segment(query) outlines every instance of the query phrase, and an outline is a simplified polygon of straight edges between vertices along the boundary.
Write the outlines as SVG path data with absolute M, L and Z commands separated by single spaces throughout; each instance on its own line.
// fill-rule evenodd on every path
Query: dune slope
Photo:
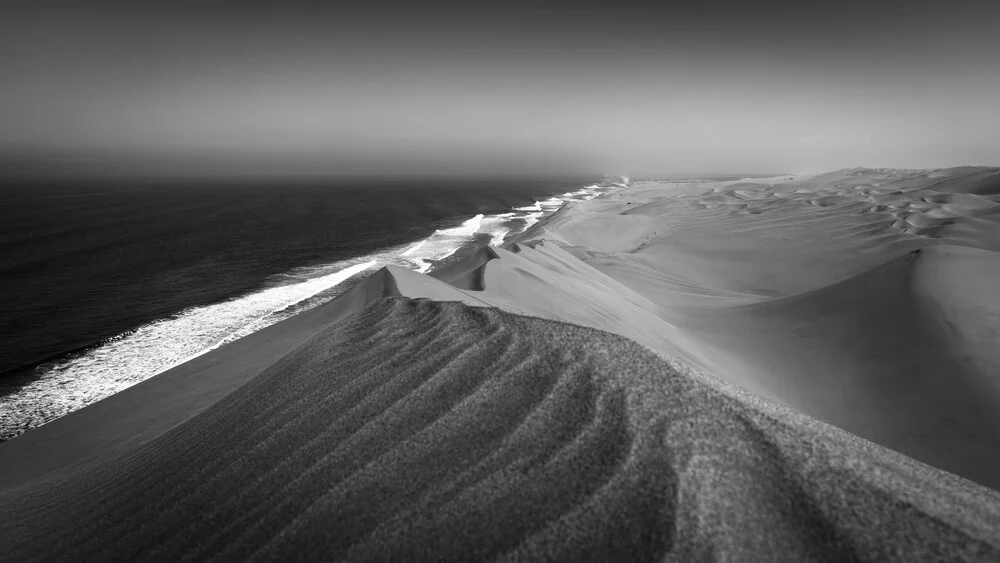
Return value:
M 812 292 L 743 305 L 688 311 L 678 323 L 687 334 L 704 344 L 703 353 L 714 370 L 746 388 L 880 444 L 987 485 L 1000 489 L 1000 476 L 995 469 L 1000 463 L 1000 402 L 996 399 L 997 373 L 969 363 L 962 341 L 970 341 L 974 335 L 963 338 L 948 329 L 942 314 L 950 310 L 958 326 L 974 326 L 967 312 L 955 310 L 953 293 L 929 288 L 928 277 L 948 272 L 956 249 L 940 246 L 912 252 L 872 270 Z
M 680 352 L 648 344 L 649 348 L 677 356 L 735 384 L 892 449 L 1000 490 L 1000 303 L 995 287 L 1000 275 L 1000 205 L 990 193 L 1000 180 L 1000 168 L 962 168 L 924 171 L 853 169 L 804 178 L 788 177 L 727 182 L 642 183 L 599 200 L 564 209 L 523 237 L 549 236 L 583 262 L 645 298 L 648 309 L 669 325 L 668 339 Z M 648 232 L 638 245 L 636 233 L 592 232 L 582 228 L 594 214 L 643 220 Z
M 30 487 L 1 498 L 0 535 L 5 560 L 378 560 L 556 559 L 569 561 L 622 559 L 853 560 L 967 559 L 988 561 L 1000 558 L 1000 495 L 740 392 L 722 392 L 697 375 L 680 372 L 631 340 L 590 329 L 459 304 L 397 298 L 382 300 L 324 332 L 197 417 L 119 460 L 46 486 Z
M 402 296 L 459 302 L 478 307 L 499 307 L 507 311 L 580 324 L 621 334 L 662 353 L 682 356 L 673 342 L 681 339 L 667 322 L 649 310 L 655 307 L 644 298 L 552 244 L 541 243 L 516 246 L 511 250 L 486 248 L 435 274 L 448 282 L 396 266 L 380 269 L 334 301 L 256 333 L 150 379 L 134 387 L 0 445 L 0 492 L 63 476 L 125 454 L 191 418 L 254 377 L 315 334 L 384 297 Z
M 284 560 L 470 560 L 985 560 L 1000 560 L 1000 347 L 1000 301 L 994 285 L 1000 277 L 1000 169 L 969 168 L 923 171 L 850 169 L 817 176 L 714 182 L 646 182 L 562 210 L 499 248 L 486 248 L 428 276 L 390 265 L 329 303 L 221 348 L 0 446 L 0 560 Z

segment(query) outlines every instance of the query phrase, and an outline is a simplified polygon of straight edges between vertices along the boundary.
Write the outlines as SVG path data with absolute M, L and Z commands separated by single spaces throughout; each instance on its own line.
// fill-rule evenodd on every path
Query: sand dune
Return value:
M 1000 277 L 1000 245 L 983 223 L 998 224 L 983 217 L 1000 211 L 998 203 L 969 191 L 988 192 L 1000 178 L 998 169 L 969 168 L 933 171 L 849 170 L 805 178 L 677 185 L 654 183 L 619 192 L 601 204 L 600 213 L 647 217 L 656 228 L 645 245 L 627 253 L 598 252 L 578 230 L 566 242 L 589 250 L 578 257 L 654 302 L 656 313 L 682 335 L 686 358 L 729 381 L 873 441 L 994 488 L 1000 488 L 1000 356 L 1000 297 L 993 288 Z M 547 232 L 557 232 L 573 215 L 570 211 L 544 225 Z M 816 198 L 836 198 L 818 206 Z M 726 200 L 736 193 L 739 203 Z
M 758 560 L 779 554 L 788 560 L 941 559 L 995 560 L 1000 554 L 1000 496 L 784 410 L 764 405 L 748 394 L 735 398 L 675 369 L 639 345 L 608 333 L 457 304 L 393 299 L 381 301 L 320 335 L 196 418 L 120 460 L 58 483 L 6 498 L 2 524 L 5 554 L 12 560 L 165 560 L 192 559 L 465 560 L 486 558 L 580 560 L 723 559 Z
M 963 337 L 952 332 L 941 318 L 949 312 L 956 326 L 972 327 L 967 311 L 955 305 L 949 292 L 939 291 L 928 279 L 941 274 L 956 257 L 953 247 L 938 247 L 915 251 L 875 269 L 812 292 L 743 305 L 688 312 L 681 327 L 707 345 L 703 355 L 716 371 L 749 389 L 893 449 L 999 489 L 1000 447 L 1000 403 L 996 398 L 996 364 L 975 366 L 968 362 L 969 355 L 958 349 L 966 343 L 984 348 L 997 340 L 973 334 Z
M 645 182 L 563 209 L 499 248 L 487 248 L 428 275 L 385 267 L 331 303 L 252 335 L 0 446 L 0 559 L 348 559 L 704 560 L 997 560 L 1000 540 L 1000 299 L 994 286 L 1000 277 L 1000 169 L 967 167 L 925 171 L 851 169 L 810 177 L 781 177 L 721 182 Z

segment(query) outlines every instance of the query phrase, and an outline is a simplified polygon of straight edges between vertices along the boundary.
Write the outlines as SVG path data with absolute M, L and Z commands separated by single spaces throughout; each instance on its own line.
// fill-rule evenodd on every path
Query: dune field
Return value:
M 269 560 L 631 560 L 828 561 L 1000 560 L 1000 285 L 1000 168 L 963 167 L 937 170 L 850 169 L 825 174 L 708 182 L 639 181 L 593 200 L 571 204 L 498 248 L 490 247 L 426 275 L 395 266 L 382 269 L 335 300 L 237 341 L 0 445 L 0 561 Z

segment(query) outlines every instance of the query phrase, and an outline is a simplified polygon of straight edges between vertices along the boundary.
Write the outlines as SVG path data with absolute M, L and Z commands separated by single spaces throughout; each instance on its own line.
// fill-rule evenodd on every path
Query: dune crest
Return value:
M 637 344 L 605 332 L 458 304 L 385 298 L 323 333 L 193 420 L 123 458 L 59 483 L 7 496 L 1 522 L 5 552 L 14 560 L 308 559 L 343 560 L 511 558 L 564 560 L 766 558 L 778 552 L 794 560 L 914 559 L 953 558 L 990 561 L 1000 556 L 1000 496 L 822 425 L 805 424 L 791 411 L 761 405 L 752 395 L 724 393 L 677 370 Z
M 671 343 L 682 350 L 677 356 L 735 384 L 875 442 L 1000 490 L 1000 397 L 1000 355 L 995 344 L 1000 336 L 1000 299 L 992 287 L 1000 275 L 1000 244 L 991 234 L 1000 205 L 1000 168 L 962 168 L 926 171 L 852 169 L 811 177 L 789 177 L 709 183 L 640 183 L 605 198 L 576 205 L 524 236 L 556 232 L 579 259 L 646 298 L 655 313 L 672 327 Z M 625 252 L 595 251 L 591 236 L 575 224 L 585 213 L 640 217 L 656 226 L 641 246 Z M 931 230 L 914 231 L 922 216 L 953 214 Z M 904 229 L 896 227 L 899 220 L 910 221 Z
M 497 248 L 486 248 L 427 275 L 389 265 L 329 303 L 210 353 L 0 446 L 0 532 L 13 559 L 281 559 L 291 556 L 332 560 L 447 559 L 607 560 L 611 559 L 996 560 L 1000 555 L 1000 350 L 1000 301 L 993 285 L 1000 276 L 1000 238 L 993 237 L 1000 209 L 1000 168 L 961 168 L 925 171 L 854 169 L 807 177 L 788 176 L 720 182 L 639 182 L 603 197 L 570 205 Z

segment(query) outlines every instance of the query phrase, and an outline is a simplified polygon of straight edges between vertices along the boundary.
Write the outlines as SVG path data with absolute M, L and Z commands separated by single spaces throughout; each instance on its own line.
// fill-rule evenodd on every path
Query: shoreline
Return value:
M 559 210 L 499 247 L 486 247 L 426 274 L 389 264 L 334 300 L 213 351 L 0 446 L 0 495 L 16 500 L 86 490 L 88 482 L 101 482 L 131 503 L 135 486 L 165 466 L 192 467 L 192 477 L 179 473 L 196 520 L 230 510 L 235 522 L 284 532 L 260 545 L 249 535 L 234 545 L 276 557 L 302 542 L 319 541 L 319 528 L 288 528 L 283 515 L 340 522 L 337 549 L 414 549 L 428 538 L 451 538 L 455 523 L 445 526 L 433 514 L 490 515 L 524 554 L 540 554 L 507 511 L 528 510 L 529 498 L 494 513 L 485 490 L 546 492 L 553 484 L 534 468 L 534 444 L 558 443 L 557 452 L 582 452 L 560 479 L 575 487 L 590 488 L 587 471 L 608 471 L 615 509 L 592 508 L 594 533 L 623 539 L 631 533 L 608 515 L 623 512 L 684 528 L 674 539 L 737 555 L 811 552 L 816 545 L 850 554 L 987 560 L 1000 551 L 1000 484 L 993 470 L 1000 461 L 1000 387 L 994 376 L 1000 360 L 989 330 L 1000 316 L 991 281 L 1000 276 L 1000 230 L 984 217 L 1000 212 L 1000 170 L 934 170 L 913 172 L 855 169 L 824 174 L 690 184 L 643 182 Z M 545 534 L 568 548 L 585 544 L 554 515 Z M 220 499 L 199 481 L 200 472 L 234 490 Z M 159 537 L 137 533 L 120 541 L 142 552 Z M 105 493 L 81 493 L 81 506 L 99 506 Z M 285 492 L 316 477 L 316 487 L 286 498 Z M 670 491 L 652 507 L 639 501 L 652 491 Z M 523 432 L 531 436 L 524 449 L 506 450 Z M 380 529 L 393 536 L 372 544 L 363 539 Z M 717 539 L 746 529 L 736 546 Z M 486 524 L 470 524 L 469 538 L 485 534 Z M 411 516 L 416 528 L 397 520 L 397 509 Z M 217 472 L 216 449 L 229 465 Z M 133 513 L 154 518 L 142 504 Z M 654 486 L 656 474 L 674 479 Z
M 388 264 L 405 265 L 411 263 L 426 272 L 432 265 L 451 262 L 455 254 L 467 253 L 476 240 L 489 236 L 494 239 L 507 228 L 493 232 L 501 222 L 522 219 L 530 226 L 536 215 L 544 215 L 548 207 L 536 204 L 489 216 L 479 215 L 453 227 L 438 229 L 426 237 L 324 266 L 317 274 L 319 266 L 310 267 L 305 279 L 293 284 L 271 285 L 220 302 L 188 308 L 164 319 L 153 320 L 126 332 L 74 351 L 43 360 L 18 380 L 7 379 L 9 391 L 0 396 L 0 410 L 5 411 L 0 437 L 8 440 L 170 369 L 260 329 L 330 301 L 357 283 L 357 278 Z M 611 179 L 554 195 L 542 203 L 565 197 L 589 197 L 593 189 L 604 190 Z M 213 335 L 215 340 L 188 344 L 185 334 L 192 331 Z M 249 314 L 238 310 L 243 304 L 258 311 L 241 324 L 234 324 L 227 319 L 241 319 Z M 178 358 L 174 348 L 189 350 Z M 158 350 L 168 355 L 161 362 L 156 354 Z M 34 368 L 43 367 L 45 372 L 36 376 Z
M 335 302 L 377 272 L 372 272 L 363 277 L 355 276 L 345 282 L 347 289 L 330 300 L 220 346 L 212 348 L 113 394 L 0 442 L 0 493 L 23 486 L 25 481 L 66 475 L 119 456 L 163 434 L 193 417 L 257 375 L 273 361 L 288 353 L 328 326 L 347 316 Z M 191 404 L 179 404 L 172 394 L 187 397 Z M 246 372 L 238 373 L 226 366 L 230 361 Z M 207 393 L 198 399 L 194 395 L 200 388 Z M 212 380 L 212 384 L 199 383 L 201 379 Z M 550 213 L 538 221 L 543 222 L 555 213 Z M 19 439 L 30 432 L 31 438 Z M 436 265 L 428 275 L 439 269 Z M 412 247 L 413 242 L 401 246 Z

